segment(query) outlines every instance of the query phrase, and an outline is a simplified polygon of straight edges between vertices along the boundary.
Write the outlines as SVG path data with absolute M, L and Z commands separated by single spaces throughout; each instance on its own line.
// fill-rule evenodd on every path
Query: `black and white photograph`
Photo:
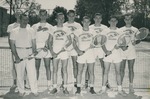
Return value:
M 0 99 L 150 99 L 150 0 L 0 0 Z

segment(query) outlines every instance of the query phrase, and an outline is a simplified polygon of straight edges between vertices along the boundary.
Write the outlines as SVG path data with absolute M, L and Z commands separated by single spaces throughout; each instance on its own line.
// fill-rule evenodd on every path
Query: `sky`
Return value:
M 61 6 L 67 9 L 67 10 L 74 9 L 74 8 L 76 4 L 76 0 L 34 0 L 37 2 L 41 4 L 41 8 L 46 9 L 53 9 L 57 6 Z

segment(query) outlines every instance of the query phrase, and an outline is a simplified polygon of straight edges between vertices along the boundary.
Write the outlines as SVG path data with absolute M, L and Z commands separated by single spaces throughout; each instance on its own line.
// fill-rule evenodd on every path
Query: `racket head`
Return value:
M 144 40 L 148 36 L 149 33 L 149 29 L 147 29 L 147 28 L 143 27 L 139 29 L 139 32 L 135 33 L 135 38 L 136 40 Z M 139 32 L 140 32 L 140 33 Z
M 117 41 L 118 46 L 128 46 L 128 45 L 131 41 L 131 35 L 125 33 L 121 35 L 120 35 Z
M 48 54 L 48 49 L 46 48 L 39 48 L 35 51 L 38 53 L 34 54 L 35 58 L 43 58 L 47 56 Z
M 100 47 L 104 45 L 105 45 L 105 44 L 107 41 L 107 37 L 104 35 L 98 34 L 100 35 L 96 35 L 93 39 L 92 44 L 94 47 Z

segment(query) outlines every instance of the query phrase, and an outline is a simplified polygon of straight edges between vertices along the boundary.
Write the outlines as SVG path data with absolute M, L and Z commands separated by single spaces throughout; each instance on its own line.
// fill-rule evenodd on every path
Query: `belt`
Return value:
M 22 49 L 31 49 L 33 47 L 17 47 L 15 48 Z

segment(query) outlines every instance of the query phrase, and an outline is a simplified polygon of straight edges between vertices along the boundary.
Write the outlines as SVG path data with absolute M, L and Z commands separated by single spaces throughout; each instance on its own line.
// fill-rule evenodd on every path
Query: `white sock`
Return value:
M 63 84 L 64 88 L 67 88 L 67 85 L 65 83 L 64 86 Z
M 77 87 L 81 87 L 82 85 L 81 84 L 77 84 Z
M 121 85 L 118 85 L 118 91 L 122 91 L 123 90 Z
M 57 84 L 53 84 L 53 87 L 56 88 L 57 88 Z
M 51 84 L 51 80 L 47 80 L 47 85 L 50 86 Z
M 76 78 L 74 78 L 74 82 L 76 82 Z

